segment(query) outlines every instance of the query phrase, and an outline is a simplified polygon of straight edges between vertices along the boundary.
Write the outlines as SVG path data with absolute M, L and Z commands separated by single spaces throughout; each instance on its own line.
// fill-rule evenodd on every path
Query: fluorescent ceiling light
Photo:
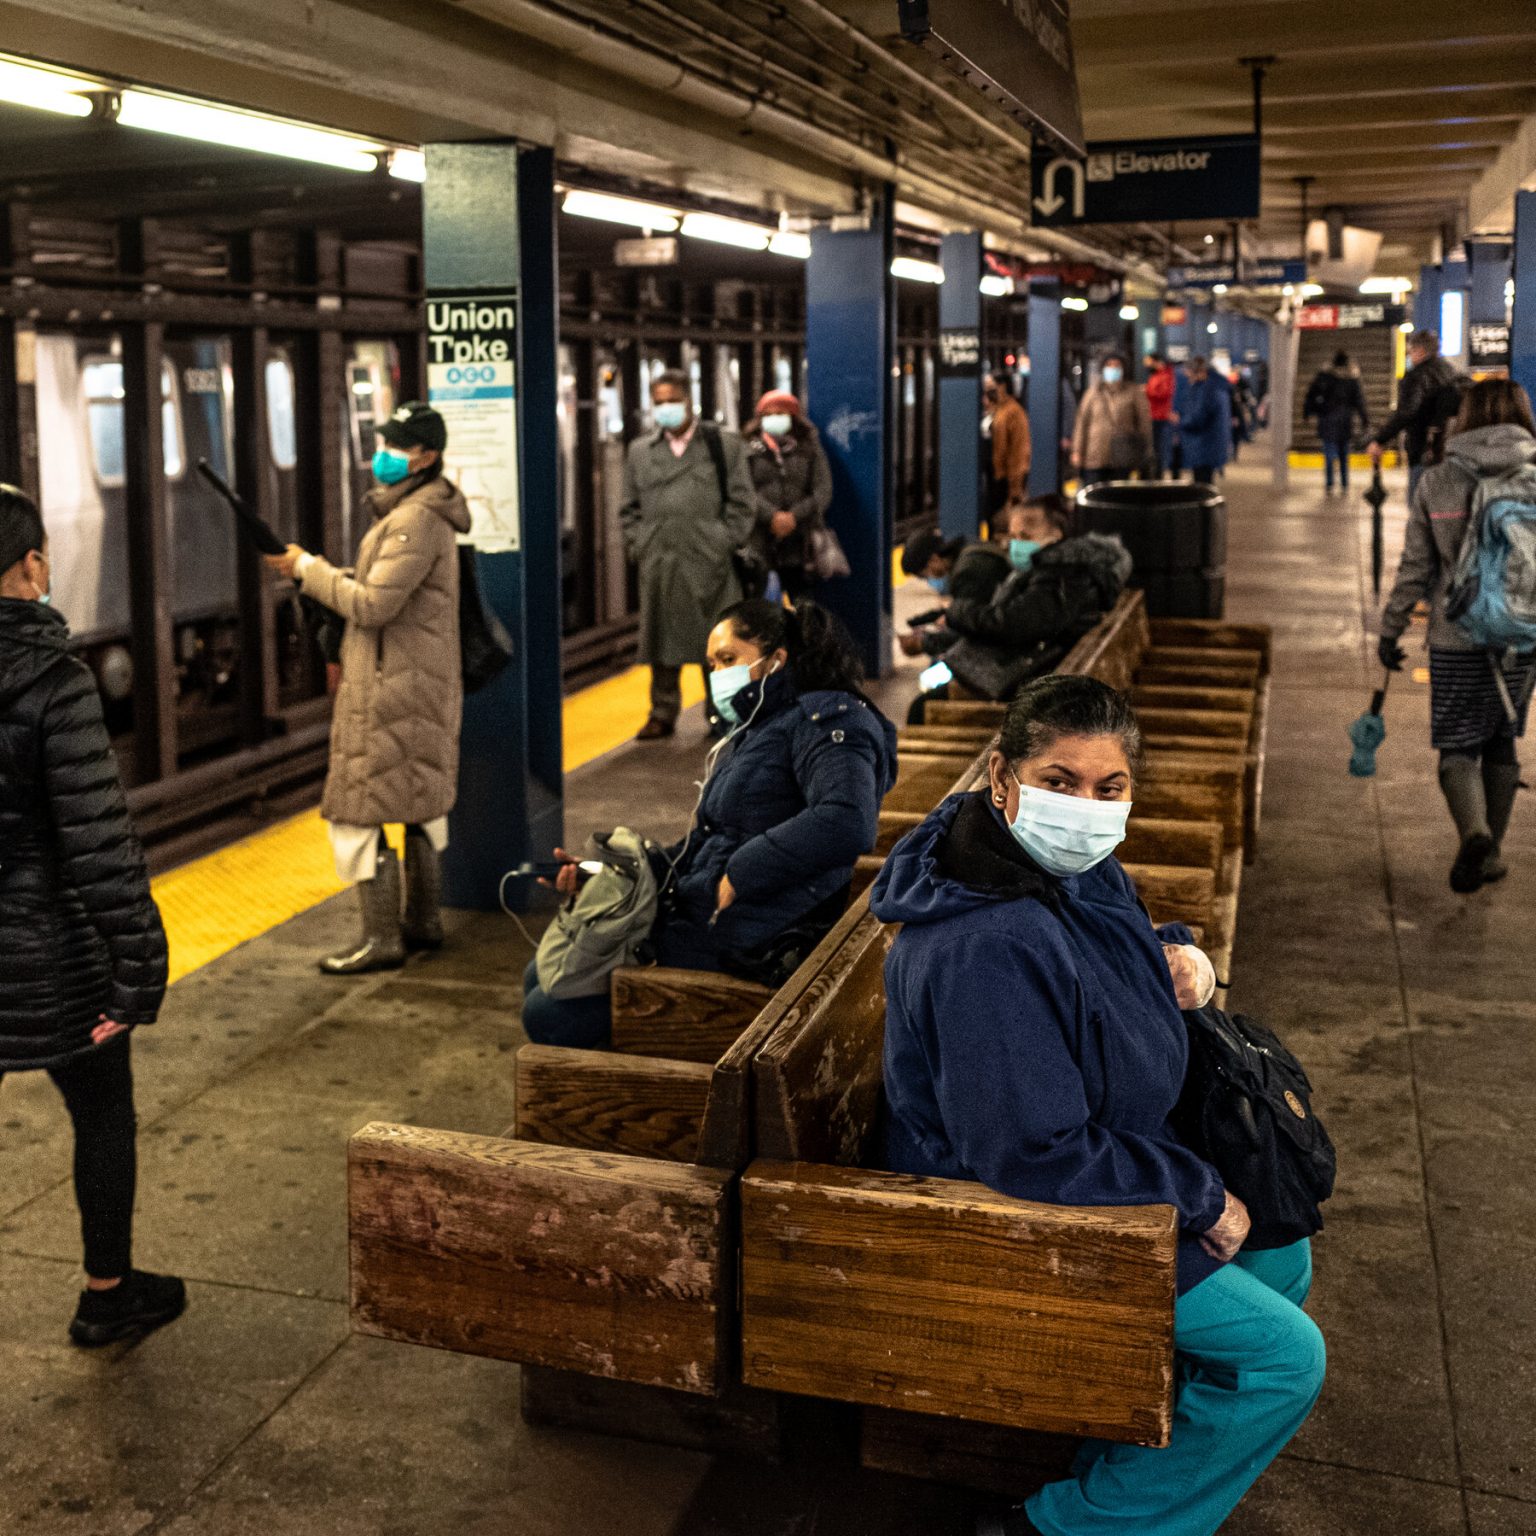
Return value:
M 1316 297 L 1324 293 L 1324 289 L 1321 284 L 1311 283 L 1304 283 L 1300 290 L 1302 298 Z
M 811 252 L 811 240 L 808 234 L 783 230 L 774 232 L 767 249 L 773 254 L 798 259 L 808 259 Z
M 988 296 L 995 297 L 1010 296 L 1015 290 L 1014 280 L 1009 276 L 993 273 L 989 273 L 982 276 L 979 283 L 980 292 Z
M 1359 285 L 1359 293 L 1367 295 L 1400 294 L 1407 291 L 1413 286 L 1410 279 L 1396 277 L 1369 277 Z
M 706 213 L 687 213 L 683 218 L 681 227 L 683 235 L 750 250 L 761 251 L 768 249 L 775 232 L 767 227 L 732 218 Z
M 1135 321 L 1139 319 L 1139 309 L 1134 305 L 1128 304 L 1121 307 L 1119 313 L 1119 317 L 1125 321 Z
M 117 118 L 119 124 L 212 144 L 275 155 L 362 173 L 375 172 L 384 145 L 321 128 L 235 109 L 171 97 L 137 89 L 123 91 Z
M 424 151 L 417 149 L 402 149 L 391 151 L 388 161 L 389 174 L 393 177 L 418 183 L 424 183 L 426 178 L 426 167 Z
M 1288 283 L 1283 286 L 1281 291 L 1284 297 L 1289 297 L 1294 296 L 1295 288 L 1293 284 Z
M 1212 291 L 1216 294 L 1225 294 L 1228 290 L 1228 285 L 1224 283 L 1218 283 L 1213 285 Z
M 1061 299 L 1061 308 L 1076 311 L 1086 311 L 1089 307 L 1088 300 L 1075 296 L 1068 296 Z
M 940 285 L 944 280 L 943 269 L 939 264 L 905 256 L 897 256 L 891 261 L 890 274 L 898 278 Z
M 94 82 L 55 71 L 0 59 L 0 101 L 11 104 L 79 118 L 88 117 L 94 108 L 85 93 L 103 89 Z
M 572 190 L 565 193 L 561 211 L 571 215 L 626 225 L 663 234 L 675 232 L 678 228 L 681 216 L 678 211 L 659 205 L 617 196 L 582 190 Z
M 1399 324 L 1397 328 L 1403 335 L 1412 334 L 1415 328 L 1413 321 L 1404 321 Z
M 1219 330 L 1218 322 L 1212 321 L 1207 324 L 1206 330 L 1209 335 L 1216 335 Z

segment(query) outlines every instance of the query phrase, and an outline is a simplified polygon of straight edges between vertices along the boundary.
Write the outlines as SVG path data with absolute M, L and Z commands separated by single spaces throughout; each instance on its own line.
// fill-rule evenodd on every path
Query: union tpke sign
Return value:
M 1058 153 L 1037 143 L 1031 158 L 1032 221 L 1035 225 L 1049 227 L 1070 224 L 1253 218 L 1260 213 L 1260 148 L 1256 135 L 1090 142 L 1082 159 Z

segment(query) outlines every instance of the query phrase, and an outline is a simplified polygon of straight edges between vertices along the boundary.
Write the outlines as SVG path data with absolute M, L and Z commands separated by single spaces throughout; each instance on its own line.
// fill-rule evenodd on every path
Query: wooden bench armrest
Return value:
M 655 966 L 618 968 L 612 976 L 612 1044 L 615 1052 L 710 1064 L 715 1063 L 761 1011 L 773 994 L 773 989 L 721 973 Z
M 757 1162 L 742 1177 L 743 1374 L 749 1385 L 988 1423 L 1157 1445 L 1166 1445 L 1172 1422 L 1176 1215 L 1170 1206 L 1073 1209 L 1012 1200 L 977 1184 L 820 1165 Z

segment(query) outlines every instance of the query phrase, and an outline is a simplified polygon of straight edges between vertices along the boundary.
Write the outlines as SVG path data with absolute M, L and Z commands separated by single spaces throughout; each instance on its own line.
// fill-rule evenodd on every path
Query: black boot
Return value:
M 401 881 L 399 860 L 381 834 L 373 879 L 358 883 L 358 889 L 363 921 L 363 938 L 352 950 L 324 958 L 319 963 L 321 971 L 333 975 L 351 975 L 400 967 L 406 958 L 400 920 Z
M 405 901 L 403 925 L 403 940 L 407 950 L 435 950 L 443 944 L 444 935 L 441 919 L 442 876 L 439 855 L 423 828 L 408 825 L 405 838 Z
M 1520 765 L 1516 762 L 1488 762 L 1485 757 L 1482 768 L 1489 827 L 1493 848 L 1483 865 L 1482 878 L 1487 884 L 1503 879 L 1509 872 L 1500 854 L 1520 783 Z
M 81 1293 L 76 1314 L 69 1326 L 70 1338 L 82 1347 L 99 1347 L 131 1336 L 140 1336 L 173 1320 L 184 1310 L 186 1299 L 184 1282 L 180 1279 L 131 1269 L 115 1287 L 105 1290 L 86 1290 Z
M 1450 872 L 1450 889 L 1459 894 L 1468 894 L 1478 889 L 1483 882 L 1483 868 L 1495 845 L 1489 829 L 1488 814 L 1481 766 L 1476 759 L 1464 754 L 1443 755 L 1439 771 L 1440 785 L 1461 839 L 1459 852 Z

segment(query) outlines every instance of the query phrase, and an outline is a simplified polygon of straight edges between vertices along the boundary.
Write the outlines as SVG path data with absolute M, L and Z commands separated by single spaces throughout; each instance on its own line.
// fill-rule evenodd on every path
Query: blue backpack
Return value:
M 1445 613 L 1474 645 L 1492 652 L 1529 652 L 1536 649 L 1536 465 L 1524 464 L 1492 478 L 1479 478 L 1472 498 L 1467 525 L 1447 590 Z

